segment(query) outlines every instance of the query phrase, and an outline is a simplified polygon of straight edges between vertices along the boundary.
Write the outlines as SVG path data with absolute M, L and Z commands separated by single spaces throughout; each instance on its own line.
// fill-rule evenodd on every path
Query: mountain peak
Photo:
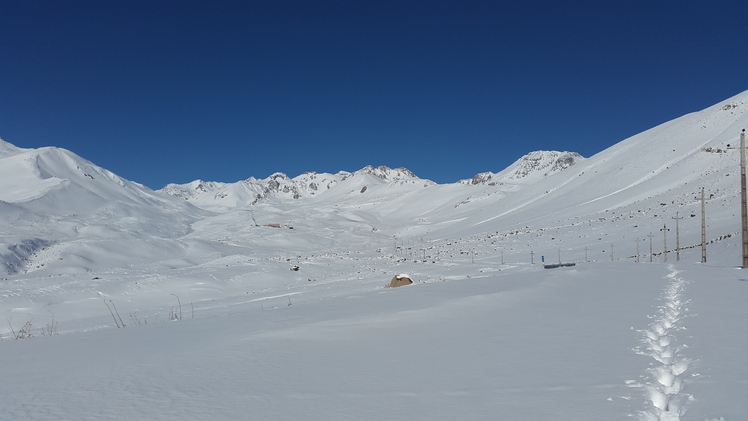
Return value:
M 0 138 L 0 157 L 3 157 L 15 155 L 23 152 L 27 149 L 20 148 Z
M 584 159 L 581 155 L 575 152 L 541 151 L 535 151 L 527 154 L 515 162 L 515 167 L 512 172 L 512 178 L 521 179 L 537 173 L 542 172 L 544 177 L 563 170 L 571 166 Z
M 392 169 L 386 166 L 373 167 L 372 165 L 368 165 L 363 168 L 355 172 L 354 174 L 369 174 L 388 181 L 396 181 L 406 179 L 419 179 L 416 175 L 406 168 L 401 167 Z
M 290 178 L 284 173 L 280 172 L 276 172 L 274 173 L 268 177 L 268 179 L 275 180 L 290 180 Z
M 585 159 L 584 157 L 575 152 L 545 151 L 541 150 L 531 152 L 520 158 L 507 168 L 498 173 L 486 172 L 478 174 L 471 179 L 459 181 L 463 184 L 481 185 L 495 185 L 507 183 L 520 183 L 525 184 L 532 183 L 561 171 Z

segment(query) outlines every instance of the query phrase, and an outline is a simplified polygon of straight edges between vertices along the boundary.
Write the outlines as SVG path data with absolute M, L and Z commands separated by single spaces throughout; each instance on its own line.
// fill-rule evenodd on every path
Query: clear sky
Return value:
M 536 150 L 569 150 L 590 156 L 628 137 L 679 116 L 702 109 L 748 89 L 748 0 L 539 1 L 401 0 L 358 1 L 98 0 L 0 0 L 0 137 L 20 147 L 56 146 L 66 148 L 121 176 L 157 189 L 170 182 L 185 183 L 196 179 L 231 182 L 283 172 L 292 177 L 307 171 L 327 172 L 354 171 L 369 164 L 408 168 L 421 177 L 445 184 L 486 171 L 500 171 L 526 153 Z

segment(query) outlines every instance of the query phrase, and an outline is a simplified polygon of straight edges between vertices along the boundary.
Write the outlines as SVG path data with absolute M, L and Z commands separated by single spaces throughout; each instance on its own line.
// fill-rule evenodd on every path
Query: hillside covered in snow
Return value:
M 0 418 L 29 420 L 238 419 L 440 419 L 593 420 L 608 419 L 736 421 L 748 418 L 748 366 L 745 362 L 748 277 L 740 267 L 739 134 L 748 124 L 748 91 L 709 107 L 664 123 L 585 159 L 574 152 L 532 151 L 506 169 L 445 185 L 421 179 L 407 169 L 368 166 L 355 172 L 281 174 L 229 183 L 198 181 L 154 191 L 105 170 L 70 151 L 53 147 L 26 150 L 0 140 L 0 308 L 6 323 L 0 329 Z M 701 263 L 701 189 L 705 192 L 707 263 Z M 415 283 L 397 288 L 385 287 L 396 275 L 407 275 Z M 562 268 L 544 269 L 544 263 L 566 263 Z

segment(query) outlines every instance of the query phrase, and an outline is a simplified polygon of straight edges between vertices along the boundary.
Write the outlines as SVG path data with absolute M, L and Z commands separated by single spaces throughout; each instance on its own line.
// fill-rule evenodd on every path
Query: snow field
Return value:
M 655 296 L 670 283 L 664 266 L 623 263 L 581 266 L 573 269 L 527 270 L 519 268 L 483 277 L 438 281 L 391 289 L 366 282 L 322 300 L 311 299 L 327 287 L 313 284 L 297 290 L 290 307 L 283 296 L 267 295 L 264 309 L 254 300 L 225 300 L 197 313 L 194 320 L 74 332 L 24 341 L 4 341 L 0 369 L 3 378 L 19 380 L 2 383 L 2 395 L 10 397 L 0 408 L 2 417 L 34 420 L 53 419 L 246 419 L 247 415 L 275 419 L 478 419 L 526 419 L 593 420 L 619 418 L 640 412 L 642 407 L 625 380 L 641 373 L 641 360 L 629 350 L 636 338 L 630 327 L 645 324 L 652 304 L 640 297 Z M 32 364 L 9 364 L 22 356 Z

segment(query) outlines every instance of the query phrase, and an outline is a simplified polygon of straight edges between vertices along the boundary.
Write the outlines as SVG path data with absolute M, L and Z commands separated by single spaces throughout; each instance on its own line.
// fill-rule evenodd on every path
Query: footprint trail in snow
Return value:
M 680 355 L 685 345 L 677 343 L 678 332 L 683 330 L 682 321 L 686 316 L 688 300 L 683 299 L 683 293 L 688 282 L 678 276 L 679 271 L 670 266 L 670 273 L 665 277 L 671 281 L 666 286 L 660 299 L 661 303 L 648 328 L 642 331 L 642 344 L 635 350 L 640 354 L 649 356 L 655 360 L 647 371 L 645 384 L 635 384 L 645 390 L 649 408 L 639 414 L 642 421 L 680 421 L 686 410 L 686 405 L 692 396 L 684 392 L 684 378 L 692 360 Z

